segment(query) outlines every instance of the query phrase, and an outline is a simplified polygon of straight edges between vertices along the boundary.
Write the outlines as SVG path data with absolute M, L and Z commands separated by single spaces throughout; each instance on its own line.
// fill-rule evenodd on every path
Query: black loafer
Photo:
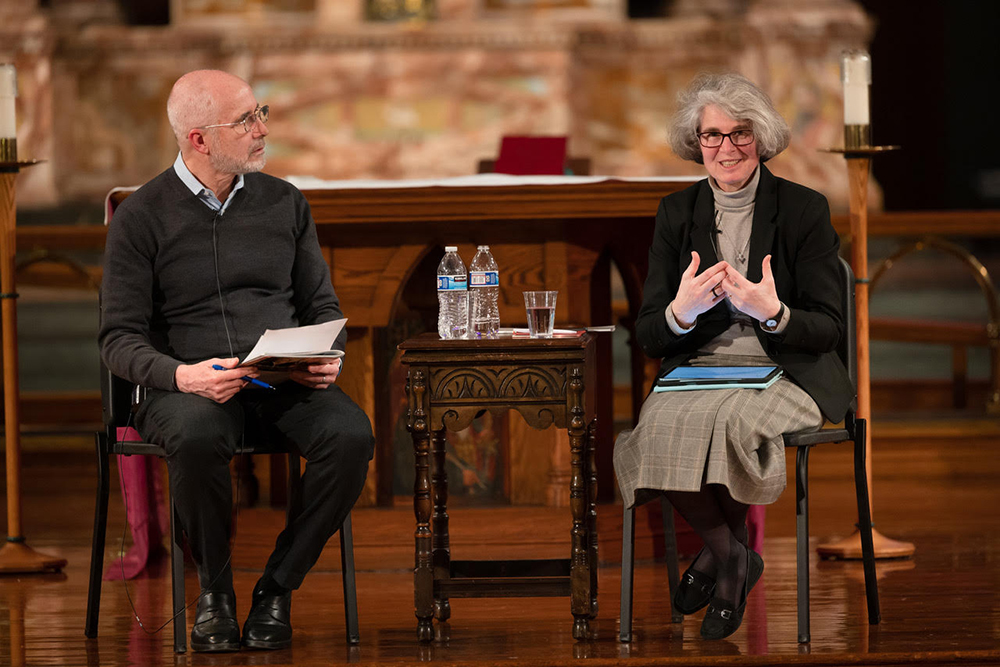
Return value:
M 694 565 L 704 550 L 704 546 L 694 558 L 691 565 L 687 568 L 682 577 L 673 598 L 673 605 L 681 613 L 687 615 L 693 614 L 708 605 L 716 586 L 716 579 L 694 569 Z
M 291 645 L 292 629 L 290 622 L 291 591 L 281 595 L 267 595 L 256 589 L 253 595 L 252 608 L 243 629 L 243 645 L 249 648 L 271 650 L 286 648 Z
M 734 633 L 741 625 L 749 593 L 760 578 L 764 568 L 762 557 L 755 551 L 747 547 L 748 565 L 741 602 L 737 608 L 732 602 L 716 597 L 712 597 L 702 624 L 700 633 L 702 638 L 710 640 L 724 639 Z
M 197 652 L 230 652 L 240 650 L 240 631 L 235 612 L 235 598 L 234 594 L 208 591 L 199 598 L 196 610 L 195 620 L 191 633 L 191 649 Z

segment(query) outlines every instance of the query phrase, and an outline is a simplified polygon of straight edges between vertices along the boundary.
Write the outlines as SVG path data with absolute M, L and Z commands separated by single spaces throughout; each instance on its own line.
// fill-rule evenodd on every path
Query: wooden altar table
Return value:
M 354 370 L 358 351 L 368 356 L 371 382 L 351 395 L 386 396 L 389 390 L 382 386 L 392 359 L 384 359 L 399 341 L 387 338 L 410 280 L 417 281 L 417 290 L 433 300 L 434 269 L 445 245 L 456 245 L 466 262 L 471 261 L 478 244 L 489 244 L 500 269 L 500 313 L 502 326 L 524 326 L 523 290 L 559 290 L 556 323 L 595 325 L 612 323 L 611 267 L 614 263 L 623 278 L 631 320 L 638 314 L 658 200 L 695 182 L 693 178 L 619 180 L 599 177 L 524 177 L 484 175 L 442 181 L 442 185 L 405 186 L 407 182 L 382 182 L 373 187 L 359 187 L 351 181 L 326 184 L 300 182 L 318 226 L 321 244 L 328 249 L 333 281 L 351 328 L 350 338 L 355 344 L 345 376 Z M 611 339 L 608 334 L 597 339 L 599 419 L 608 426 L 598 434 L 597 456 L 602 500 L 613 500 L 612 442 L 613 398 Z M 387 505 L 392 495 L 392 414 L 386 402 L 372 404 L 377 440 L 378 502 Z M 644 355 L 633 340 L 630 367 L 635 417 L 648 387 Z M 547 493 L 526 502 L 567 503 L 565 477 L 570 472 L 565 468 L 552 471 Z M 556 435 L 523 433 L 554 448 L 565 447 Z

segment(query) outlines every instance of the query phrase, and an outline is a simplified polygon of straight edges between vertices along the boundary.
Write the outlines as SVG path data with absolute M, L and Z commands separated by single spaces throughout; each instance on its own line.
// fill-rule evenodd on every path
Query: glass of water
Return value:
M 529 333 L 531 338 L 551 338 L 553 334 L 557 295 L 558 291 L 524 291 L 524 295 Z

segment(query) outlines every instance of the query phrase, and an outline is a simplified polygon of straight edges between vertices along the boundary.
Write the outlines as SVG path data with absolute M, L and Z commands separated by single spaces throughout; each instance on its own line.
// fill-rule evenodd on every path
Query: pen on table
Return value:
M 275 387 L 267 383 L 252 377 L 244 375 L 241 379 L 248 382 L 260 387 L 272 390 L 275 390 Z M 213 369 L 218 370 L 228 370 L 222 366 L 217 364 L 213 364 Z

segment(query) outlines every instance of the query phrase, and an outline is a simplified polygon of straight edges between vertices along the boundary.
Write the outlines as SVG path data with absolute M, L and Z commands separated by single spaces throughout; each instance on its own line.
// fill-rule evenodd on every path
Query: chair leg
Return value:
M 880 623 L 880 608 L 873 541 L 869 491 L 867 482 L 866 457 L 866 438 L 867 422 L 863 419 L 857 419 L 855 426 L 855 480 L 859 521 L 858 525 L 862 544 L 865 584 L 869 623 L 873 625 Z
M 674 515 L 674 508 L 664 494 L 660 497 L 665 554 L 668 576 L 668 597 L 670 601 L 671 619 L 673 623 L 683 623 L 683 615 L 675 609 L 672 603 L 673 596 L 679 586 L 679 576 L 678 555 Z
M 106 544 L 106 533 L 109 496 L 109 447 L 106 433 L 99 432 L 94 435 L 98 460 L 98 479 L 92 546 L 85 629 L 85 637 L 92 638 L 97 636 L 103 572 L 104 552 Z
M 797 605 L 798 639 L 799 643 L 808 643 L 810 639 L 810 612 L 809 608 L 810 592 L 808 502 L 808 458 L 810 446 L 797 447 L 796 466 L 796 541 L 797 563 Z
M 625 507 L 623 515 L 623 524 L 621 578 L 620 629 L 620 641 L 626 643 L 632 641 L 632 605 L 634 562 L 634 533 L 635 507 Z
M 360 635 L 355 574 L 351 513 L 347 514 L 340 530 L 340 543 L 341 559 L 347 640 L 349 645 L 355 645 L 360 644 Z
M 171 498 L 169 502 L 170 512 L 171 567 L 173 617 L 174 647 L 176 653 L 186 653 L 186 624 L 185 601 L 184 562 L 182 544 L 182 534 L 176 509 Z

